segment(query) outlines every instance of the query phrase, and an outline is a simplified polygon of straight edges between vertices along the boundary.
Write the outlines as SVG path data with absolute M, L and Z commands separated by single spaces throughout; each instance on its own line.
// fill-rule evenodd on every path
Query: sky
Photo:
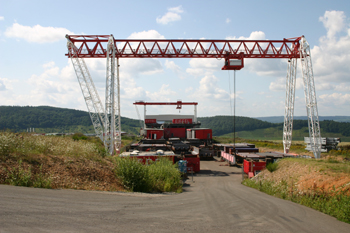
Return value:
M 117 39 L 247 39 L 276 40 L 304 36 L 310 45 L 319 116 L 350 116 L 350 0 L 318 1 L 254 1 L 216 0 L 215 2 L 206 0 L 180 1 L 106 1 L 102 0 L 96 1 L 6 0 L 0 0 L 0 105 L 27 106 L 39 106 L 43 105 L 88 111 L 71 62 L 65 55 L 67 51 L 65 35 L 112 35 Z M 137 113 L 133 102 L 141 100 L 148 102 L 175 102 L 179 100 L 186 102 L 198 102 L 198 116 L 232 115 L 234 98 L 236 98 L 236 115 L 249 117 L 284 116 L 286 86 L 287 61 L 283 59 L 246 59 L 244 68 L 236 73 L 236 97 L 233 93 L 233 71 L 221 71 L 224 61 L 215 59 L 166 59 L 144 58 L 142 59 L 120 59 L 121 116 L 137 119 Z M 84 59 L 103 103 L 105 98 L 106 59 Z M 298 60 L 298 67 L 294 116 L 306 116 L 305 100 L 301 72 L 301 65 Z M 147 114 L 193 114 L 194 106 L 185 106 L 179 111 L 173 106 L 147 106 Z M 143 107 L 139 106 L 139 110 L 143 119 Z

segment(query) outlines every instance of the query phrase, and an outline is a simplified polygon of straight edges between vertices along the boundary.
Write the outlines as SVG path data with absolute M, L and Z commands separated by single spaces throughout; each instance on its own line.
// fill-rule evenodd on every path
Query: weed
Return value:
M 116 157 L 116 164 L 117 166 L 115 171 L 116 175 L 121 181 L 125 188 L 129 189 L 130 191 L 141 192 L 181 192 L 182 190 L 181 177 L 180 173 L 172 163 L 172 162 L 165 158 L 162 158 L 158 161 L 154 162 L 147 166 L 142 164 L 138 162 L 136 158 L 124 158 Z
M 266 167 L 267 170 L 271 172 L 275 172 L 273 171 L 277 170 L 278 166 L 278 163 L 274 162 L 276 163 L 269 163 Z
M 24 186 L 29 187 L 33 184 L 31 179 L 32 177 L 31 171 L 31 167 L 30 167 L 27 169 L 22 168 L 22 162 L 20 159 L 18 166 L 19 167 L 15 167 L 7 171 L 7 177 L 8 177 L 5 182 L 11 185 L 20 186 Z
M 22 162 L 20 159 L 18 166 L 19 167 L 13 167 L 12 169 L 8 170 L 7 171 L 7 176 L 8 178 L 4 181 L 10 185 L 19 186 L 33 187 L 40 188 L 51 188 L 51 184 L 52 180 L 48 177 L 45 176 L 42 172 L 42 166 L 40 166 L 40 171 L 38 174 L 34 175 L 33 176 L 31 166 L 30 166 L 26 169 L 22 167 Z
M 316 187 L 309 192 L 305 193 L 295 190 L 292 183 L 289 187 L 286 182 L 282 180 L 280 183 L 274 183 L 270 181 L 257 181 L 248 179 L 241 182 L 245 185 L 259 190 L 266 193 L 283 199 L 290 200 L 297 203 L 313 208 L 329 215 L 336 217 L 338 220 L 350 223 L 350 196 L 345 194 L 349 190 L 343 190 L 327 192 L 324 190 Z

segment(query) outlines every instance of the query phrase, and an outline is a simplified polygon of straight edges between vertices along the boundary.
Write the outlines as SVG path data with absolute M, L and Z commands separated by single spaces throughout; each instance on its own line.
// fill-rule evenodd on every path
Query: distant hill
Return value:
M 350 116 L 319 116 L 319 120 L 322 121 L 326 120 L 330 120 L 338 122 L 350 122 Z M 258 117 L 254 118 L 257 119 L 268 122 L 273 123 L 283 123 L 284 121 L 284 116 L 272 116 L 270 117 Z M 294 116 L 294 120 L 307 120 L 307 116 Z
M 234 123 L 234 119 L 233 116 L 216 116 L 214 117 L 199 117 L 198 119 L 201 123 L 201 127 L 204 128 L 210 128 L 213 130 L 213 134 L 214 136 L 218 136 L 226 134 L 234 131 L 233 127 Z M 279 125 L 260 120 L 252 118 L 247 117 L 243 117 L 237 116 L 235 122 L 236 127 L 235 128 L 236 132 L 241 131 L 248 131 L 258 129 L 260 129 L 279 126 L 282 127 L 282 124 Z
M 28 106 L 0 106 L 0 130 L 8 129 L 17 132 L 25 131 L 29 128 L 35 128 L 35 132 L 41 133 L 60 132 L 64 132 L 66 133 L 71 132 L 94 133 L 94 131 L 89 114 L 88 112 L 79 110 L 52 107 L 48 106 L 40 106 L 36 107 Z M 122 131 L 138 134 L 140 124 L 138 120 L 130 119 L 131 118 L 121 117 Z
M 29 106 L 19 107 L 21 106 L 0 106 L 0 130 L 4 130 L 8 129 L 12 131 L 19 132 L 25 131 L 29 128 L 35 128 L 35 132 L 41 133 L 62 132 L 68 133 L 69 132 L 94 133 L 94 130 L 88 112 L 84 111 L 46 106 L 33 107 Z M 266 139 L 281 139 L 283 130 L 283 123 L 273 123 L 254 118 L 236 116 L 236 136 L 244 138 Z M 212 117 L 199 117 L 198 119 L 201 123 L 201 128 L 212 128 L 214 136 L 220 136 L 234 133 L 233 124 L 234 116 L 214 116 Z M 324 120 L 320 122 L 322 136 L 337 137 L 341 137 L 345 141 L 350 140 L 350 122 L 345 123 L 332 120 Z M 297 116 L 293 124 L 293 139 L 303 140 L 303 136 L 308 136 L 308 124 L 307 120 L 297 120 Z M 121 117 L 122 131 L 135 134 L 139 134 L 140 124 L 139 120 Z M 340 117 L 337 119 L 346 119 Z

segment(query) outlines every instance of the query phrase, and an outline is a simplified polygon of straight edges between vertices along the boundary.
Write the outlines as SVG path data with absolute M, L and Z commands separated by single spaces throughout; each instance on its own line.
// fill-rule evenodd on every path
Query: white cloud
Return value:
M 7 90 L 7 89 L 3 80 L 0 78 L 0 91 L 4 91 Z
M 168 8 L 168 12 L 164 15 L 161 17 L 157 17 L 156 22 L 159 24 L 163 24 L 165 25 L 171 22 L 177 21 L 181 20 L 181 15 L 179 14 L 183 13 L 183 9 L 181 5 L 180 6 L 171 8 Z
M 174 61 L 170 61 L 166 59 L 165 63 L 165 67 L 168 69 L 172 70 L 180 79 L 184 79 L 186 76 L 186 75 L 182 70 L 180 66 L 176 65 Z
M 196 58 L 192 58 L 189 63 L 190 66 L 191 67 L 186 69 L 186 72 L 195 77 L 202 76 L 207 74 L 211 74 L 215 71 L 219 70 L 224 64 L 224 60 L 222 58 L 221 60 L 215 59 L 208 59 Z
M 40 43 L 50 43 L 65 39 L 65 35 L 68 34 L 74 34 L 74 33 L 65 28 L 51 27 L 44 27 L 40 25 L 36 25 L 32 27 L 28 26 L 21 25 L 15 22 L 12 26 L 6 29 L 5 33 L 6 37 L 23 39 L 29 42 Z
M 214 100 L 224 100 L 226 101 L 230 99 L 230 95 L 227 91 L 223 89 L 218 86 L 218 81 L 219 81 L 217 77 L 211 74 L 208 74 L 200 80 L 199 85 L 199 86 L 193 93 L 190 97 L 194 97 L 199 99 Z
M 3 20 L 4 20 L 4 16 L 0 16 L 0 21 Z
M 320 95 L 319 97 L 321 104 L 338 105 L 338 106 L 345 105 L 350 105 L 350 94 L 332 93 L 334 94 L 328 94 Z
M 165 37 L 155 30 L 147 30 L 149 31 L 136 32 L 132 33 L 128 38 L 129 39 L 165 39 Z
M 318 46 L 314 46 L 311 50 L 311 53 L 315 78 L 317 78 L 318 82 L 339 82 L 346 83 L 350 82 L 349 74 L 350 72 L 350 52 L 350 27 L 346 22 L 347 19 L 343 11 L 326 11 L 323 17 L 319 17 L 327 30 L 327 35 L 320 38 Z M 347 34 L 339 35 L 341 31 L 347 32 Z
M 336 34 L 337 33 L 345 29 L 345 23 L 346 17 L 343 11 L 326 11 L 324 15 L 324 16 L 319 17 L 319 21 L 321 21 L 326 29 L 327 29 L 327 37 L 329 38 L 333 38 Z
M 226 23 L 230 23 L 231 21 L 228 17 L 226 20 Z
M 273 82 L 270 83 L 269 90 L 274 91 L 286 91 L 286 77 L 282 78 L 278 78 Z M 296 78 L 296 84 L 295 89 L 298 90 L 303 88 L 303 82 L 302 78 L 298 77 L 300 78 Z
M 280 78 L 278 78 L 275 82 L 271 82 L 269 88 L 269 90 L 274 91 L 285 91 L 286 89 L 286 79 Z
M 11 90 L 13 90 L 13 85 L 11 84 L 16 83 L 19 81 L 17 80 L 16 80 L 5 78 L 0 78 L 0 91 Z
M 171 85 L 167 84 L 163 84 L 158 92 L 152 92 L 146 91 L 146 94 L 149 99 L 153 101 L 163 101 L 161 102 L 168 101 L 172 101 L 174 96 L 176 95 L 176 92 L 171 90 L 169 87 Z

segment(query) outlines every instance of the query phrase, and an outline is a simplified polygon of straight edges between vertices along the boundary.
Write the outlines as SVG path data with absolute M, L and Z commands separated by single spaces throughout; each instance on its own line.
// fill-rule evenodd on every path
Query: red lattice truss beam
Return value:
M 116 57 L 123 58 L 227 58 L 280 58 L 300 58 L 299 50 L 301 37 L 279 40 L 208 40 L 186 39 L 115 39 L 116 53 Z M 106 58 L 106 48 L 109 35 L 68 35 L 66 36 L 78 49 L 78 56 L 81 58 Z

